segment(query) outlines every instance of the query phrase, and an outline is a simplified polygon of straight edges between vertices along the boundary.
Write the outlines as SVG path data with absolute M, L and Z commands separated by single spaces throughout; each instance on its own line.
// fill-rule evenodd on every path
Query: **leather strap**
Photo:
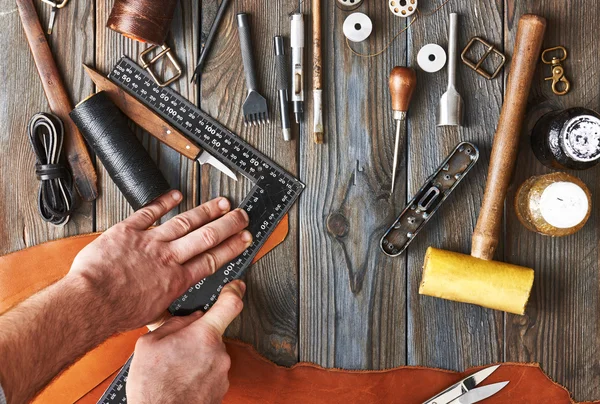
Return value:
M 71 174 L 65 165 L 61 163 L 64 134 L 63 122 L 57 116 L 47 113 L 38 113 L 32 117 L 28 125 L 28 136 L 36 158 L 36 165 L 35 170 L 37 178 L 41 181 L 38 196 L 38 209 L 43 220 L 58 226 L 66 224 L 73 209 L 73 182 Z

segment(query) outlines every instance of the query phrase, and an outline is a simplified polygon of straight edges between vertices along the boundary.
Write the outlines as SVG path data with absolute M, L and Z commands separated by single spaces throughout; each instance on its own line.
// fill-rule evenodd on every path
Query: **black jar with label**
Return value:
M 554 169 L 566 169 L 583 170 L 591 168 L 600 162 L 600 115 L 592 110 L 579 107 L 558 111 L 554 111 L 546 114 L 539 119 L 534 128 L 531 137 L 531 143 L 535 156 L 545 165 Z

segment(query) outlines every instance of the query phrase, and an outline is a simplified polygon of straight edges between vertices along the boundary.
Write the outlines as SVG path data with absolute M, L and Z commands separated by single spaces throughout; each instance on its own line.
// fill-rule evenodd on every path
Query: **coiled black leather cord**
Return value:
M 37 178 L 41 181 L 38 196 L 38 209 L 43 220 L 57 226 L 67 224 L 73 209 L 73 182 L 71 174 L 65 165 L 61 163 L 61 157 L 64 134 L 63 122 L 57 117 L 47 113 L 38 113 L 32 117 L 28 125 L 28 136 L 36 157 L 36 163 L 35 170 Z

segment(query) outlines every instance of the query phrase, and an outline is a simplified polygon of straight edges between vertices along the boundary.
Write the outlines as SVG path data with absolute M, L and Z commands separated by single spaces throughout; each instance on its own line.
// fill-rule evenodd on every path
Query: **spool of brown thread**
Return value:
M 163 45 L 170 29 L 177 3 L 177 0 L 115 0 L 115 2 L 107 23 L 107 27 L 125 36 L 141 42 L 151 43 L 157 45 Z

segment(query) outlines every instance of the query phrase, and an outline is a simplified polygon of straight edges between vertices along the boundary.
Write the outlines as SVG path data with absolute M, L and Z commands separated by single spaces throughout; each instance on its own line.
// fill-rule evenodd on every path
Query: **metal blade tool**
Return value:
M 396 128 L 392 177 L 392 181 L 390 195 L 392 195 L 394 190 L 398 161 L 398 154 L 400 139 L 400 134 L 405 126 L 408 108 L 415 90 L 417 80 L 416 73 L 413 69 L 406 67 L 397 67 L 393 67 L 389 80 L 389 85 L 392 103 L 393 114 L 393 118 L 396 122 Z
M 481 370 L 467 377 L 451 386 L 423 403 L 424 404 L 473 404 L 490 397 L 498 392 L 506 386 L 509 382 L 503 382 L 477 388 L 475 388 L 500 367 L 500 365 L 496 365 Z
M 174 315 L 187 315 L 198 310 L 206 311 L 215 303 L 221 291 L 226 284 L 242 277 L 261 247 L 304 189 L 305 185 L 284 170 L 263 154 L 227 129 L 179 94 L 168 88 L 160 88 L 139 65 L 124 56 L 117 64 L 109 75 L 109 79 L 185 135 L 223 163 L 236 170 L 255 184 L 239 206 L 249 214 L 250 222 L 248 229 L 253 234 L 253 243 L 245 252 L 220 269 L 213 275 L 191 286 L 186 293 L 170 305 L 169 312 Z M 100 400 L 101 403 L 126 403 L 125 386 L 129 366 L 125 366 Z
M 452 13 L 450 16 L 450 20 L 448 40 L 448 85 L 447 90 L 442 96 L 440 100 L 438 114 L 438 126 L 462 126 L 463 116 L 463 100 L 456 88 L 456 74 L 458 54 L 457 46 L 458 38 L 458 14 Z

